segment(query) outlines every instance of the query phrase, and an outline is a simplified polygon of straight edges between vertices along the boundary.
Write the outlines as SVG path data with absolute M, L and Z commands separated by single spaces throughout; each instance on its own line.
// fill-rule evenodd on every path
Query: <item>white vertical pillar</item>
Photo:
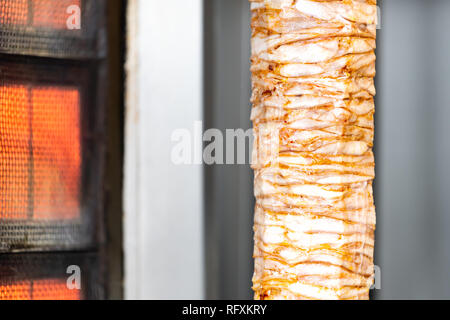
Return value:
M 175 129 L 186 128 L 193 132 L 194 122 L 203 119 L 202 100 L 202 9 L 202 0 L 130 0 L 128 11 L 128 32 L 126 120 L 124 213 L 125 295 L 126 299 L 200 299 L 204 298 L 203 233 L 202 165 L 176 165 L 171 162 L 171 135 Z

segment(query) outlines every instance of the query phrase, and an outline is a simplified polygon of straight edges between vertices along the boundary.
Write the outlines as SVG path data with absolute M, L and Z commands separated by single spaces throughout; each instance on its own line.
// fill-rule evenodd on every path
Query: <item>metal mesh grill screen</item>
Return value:
M 80 94 L 78 88 L 45 87 L 31 88 L 32 128 L 32 154 L 33 214 L 33 219 L 71 219 L 78 218 L 80 214 L 79 196 L 81 163 L 80 144 Z
M 0 251 L 55 250 L 94 248 L 96 237 L 95 229 L 99 210 L 97 205 L 101 200 L 101 171 L 99 167 L 101 162 L 101 135 L 96 132 L 96 110 L 91 106 L 95 98 L 95 85 L 92 84 L 96 74 L 87 66 L 65 63 L 55 64 L 18 62 L 16 58 L 6 58 L 0 64 L 0 159 Z
M 102 47 L 101 40 L 98 36 L 104 28 L 104 0 L 1 0 L 0 5 L 0 52 L 28 55 L 70 58 L 105 58 L 105 52 L 97 49 Z
M 0 24 L 5 25 L 10 25 L 27 26 L 28 22 L 28 13 L 29 5 L 28 0 L 10 0 L 8 1 L 1 1 L 0 6 Z
M 18 281 L 14 283 L 12 282 L 2 281 L 0 284 L 0 300 L 31 300 L 31 281 Z
M 29 189 L 30 151 L 30 133 L 28 103 L 28 91 L 25 86 L 13 85 L 11 86 L 0 86 L 0 146 L 1 150 L 0 155 L 0 219 L 26 219 L 28 214 L 29 198 Z
M 0 300 L 66 300 L 103 299 L 105 295 L 105 256 L 102 249 L 105 242 L 104 223 L 104 157 L 105 153 L 104 130 L 106 121 L 104 111 L 107 69 L 105 63 L 108 51 L 108 34 L 106 24 L 109 12 L 106 8 L 107 0 L 0 0 Z M 69 266 L 81 269 L 81 290 L 68 286 Z
M 72 289 L 67 288 L 66 279 L 47 279 L 43 280 L 38 280 L 22 281 L 5 283 L 0 286 L 0 300 L 81 300 L 82 296 L 80 290 Z
M 79 90 L 75 88 L 56 87 L 10 86 L 0 86 L 0 206 L 0 219 L 26 219 L 28 216 L 33 219 L 73 219 L 79 217 L 79 196 L 81 163 L 80 146 L 80 103 Z
M 68 300 L 101 299 L 104 294 L 99 276 L 99 263 L 95 254 L 86 253 L 42 254 L 8 254 L 0 255 L 0 300 Z M 79 280 L 80 288 L 70 287 L 67 284 L 73 282 L 69 278 L 72 274 L 69 267 L 75 267 L 80 269 L 80 276 Z
M 75 26 L 74 20 L 70 18 L 77 12 L 72 10 L 72 8 L 76 8 L 81 9 L 81 0 L 61 0 L 57 1 L 51 0 L 33 0 L 32 3 L 33 10 L 33 14 L 32 25 L 38 27 L 46 27 L 56 29 L 66 29 L 69 21 L 69 26 L 72 22 Z

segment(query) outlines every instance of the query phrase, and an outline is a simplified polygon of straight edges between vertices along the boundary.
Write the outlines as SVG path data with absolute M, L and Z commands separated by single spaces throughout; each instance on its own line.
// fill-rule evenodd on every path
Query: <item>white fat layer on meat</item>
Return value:
M 264 60 L 285 63 L 315 63 L 327 61 L 333 58 L 339 57 L 350 54 L 366 53 L 372 51 L 375 47 L 375 41 L 370 39 L 371 40 L 357 38 L 351 39 L 349 42 L 348 38 L 336 38 L 325 41 L 322 41 L 318 43 L 305 41 L 292 44 L 283 45 L 269 53 L 264 53 L 260 54 L 260 58 Z
M 297 282 L 289 285 L 288 289 L 295 293 L 308 297 L 324 300 L 337 300 L 342 299 L 342 295 L 350 298 L 357 295 L 365 289 L 354 289 L 350 288 L 344 289 L 330 289 L 309 284 L 301 283 L 302 282 Z
M 294 194 L 298 196 L 314 197 L 327 198 L 339 198 L 343 196 L 344 192 L 326 190 L 325 188 L 315 185 L 299 184 L 295 185 L 283 186 L 277 186 L 265 180 L 258 180 L 258 185 L 255 189 L 255 196 L 258 196 L 266 194 L 282 193 L 287 194 Z
M 345 24 L 345 20 L 349 20 L 360 23 L 371 24 L 377 24 L 377 19 L 376 6 L 366 4 L 366 3 L 356 1 L 352 1 L 352 5 L 341 4 L 337 1 L 331 2 L 320 2 L 304 0 L 295 0 L 295 6 L 298 11 L 322 20 L 342 20 Z M 288 0 L 283 3 L 287 5 Z

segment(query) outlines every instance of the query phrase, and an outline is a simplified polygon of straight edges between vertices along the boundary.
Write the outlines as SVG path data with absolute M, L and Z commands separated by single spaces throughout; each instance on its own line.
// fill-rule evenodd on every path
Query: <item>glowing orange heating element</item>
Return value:
M 67 29 L 67 22 L 75 12 L 68 9 L 72 6 L 79 8 L 79 14 L 81 11 L 81 0 L 14 0 L 4 0 L 0 2 L 0 25 L 17 26 L 28 26 L 58 29 L 58 30 Z
M 67 29 L 67 21 L 70 17 L 71 13 L 67 13 L 68 8 L 72 6 L 76 6 L 79 8 L 81 8 L 80 0 L 61 0 L 57 1 L 51 0 L 33 0 L 33 25 L 39 27 L 48 27 L 56 29 Z
M 0 86 L 0 219 L 13 219 L 18 220 L 31 218 L 40 220 L 45 219 L 55 220 L 74 219 L 79 218 L 80 214 L 81 147 L 80 136 L 80 97 L 78 88 L 64 87 L 36 87 L 13 85 L 9 86 Z
M 81 298 L 80 290 L 74 289 L 68 289 L 65 279 L 51 279 L 49 280 L 37 280 L 33 281 L 32 296 L 32 300 L 80 300 Z
M 81 291 L 76 289 L 70 289 L 68 288 L 64 279 L 47 279 L 45 280 L 22 281 L 3 284 L 0 283 L 0 300 L 81 300 Z
M 79 217 L 79 196 L 81 160 L 79 107 L 80 101 L 79 92 L 75 89 L 54 87 L 56 88 L 36 88 L 32 90 L 32 96 L 33 114 L 32 118 L 33 174 L 33 219 L 71 219 Z
M 17 282 L 8 284 L 4 284 L 0 283 L 0 300 L 31 300 L 31 281 L 19 281 L 21 282 Z
M 0 1 L 0 25 L 18 25 L 23 26 L 27 25 L 28 21 L 28 0 L 9 0 L 5 1 Z
M 30 146 L 30 129 L 28 99 L 28 89 L 23 86 L 0 86 L 0 219 L 23 219 L 27 218 L 29 202 L 29 194 Z

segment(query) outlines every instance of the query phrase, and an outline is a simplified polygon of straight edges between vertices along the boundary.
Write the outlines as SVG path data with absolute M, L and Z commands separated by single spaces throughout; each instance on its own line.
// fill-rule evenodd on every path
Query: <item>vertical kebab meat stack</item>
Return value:
M 255 139 L 252 165 L 255 172 L 255 268 L 253 284 L 256 299 L 368 299 L 369 289 L 373 282 L 373 259 L 375 216 L 372 187 L 374 176 L 374 158 L 372 150 L 374 131 L 374 85 L 377 8 L 375 0 L 250 0 L 252 13 L 252 119 L 254 126 Z

